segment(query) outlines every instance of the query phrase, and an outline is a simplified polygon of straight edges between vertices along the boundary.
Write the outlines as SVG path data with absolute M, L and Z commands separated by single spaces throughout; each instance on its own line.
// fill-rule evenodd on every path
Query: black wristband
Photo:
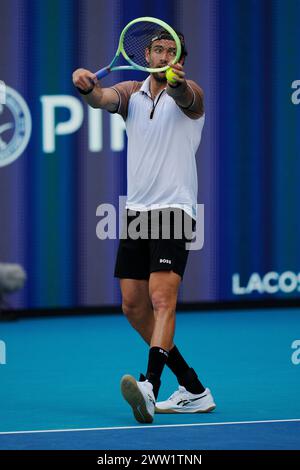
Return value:
M 177 82 L 176 85 L 173 85 L 169 83 L 171 82 L 167 82 L 170 87 L 173 88 L 177 88 L 181 85 L 183 84 L 181 82 Z
M 76 87 L 80 94 L 86 95 L 92 92 L 94 88 L 94 85 L 90 90 L 86 91 L 83 90 L 77 87 Z

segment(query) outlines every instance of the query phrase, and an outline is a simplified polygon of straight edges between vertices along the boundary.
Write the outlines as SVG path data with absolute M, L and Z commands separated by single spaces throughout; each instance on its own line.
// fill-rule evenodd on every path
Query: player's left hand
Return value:
M 178 83 L 183 83 L 185 80 L 185 73 L 183 67 L 183 65 L 178 62 L 179 63 L 173 64 L 168 64 L 176 75 L 178 77 L 174 77 L 174 80 Z

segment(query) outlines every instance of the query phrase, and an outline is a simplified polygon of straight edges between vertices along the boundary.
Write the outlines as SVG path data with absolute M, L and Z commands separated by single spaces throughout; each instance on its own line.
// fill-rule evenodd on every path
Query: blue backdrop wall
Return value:
M 24 289 L 13 297 L 15 307 L 57 307 L 118 304 L 120 300 L 118 283 L 112 278 L 118 240 L 99 240 L 96 235 L 97 207 L 105 202 L 118 208 L 120 195 L 126 195 L 126 139 L 121 118 L 90 109 L 84 104 L 73 87 L 71 78 L 74 68 L 84 67 L 94 71 L 107 64 L 113 56 L 121 29 L 131 19 L 145 15 L 158 17 L 184 32 L 189 53 L 185 66 L 187 76 L 200 84 L 205 93 L 206 121 L 197 159 L 199 182 L 198 202 L 205 206 L 205 240 L 203 249 L 191 253 L 180 297 L 183 302 L 217 301 L 300 296 L 299 198 L 300 194 L 299 175 L 300 111 L 298 95 L 300 64 L 298 57 L 300 0 L 166 0 L 136 1 L 110 0 L 2 0 L 0 15 L 0 78 L 6 85 L 6 102 L 0 106 L 0 262 L 20 262 L 27 270 L 28 278 Z M 104 87 L 126 79 L 144 80 L 146 74 L 125 72 L 112 74 L 103 80 Z

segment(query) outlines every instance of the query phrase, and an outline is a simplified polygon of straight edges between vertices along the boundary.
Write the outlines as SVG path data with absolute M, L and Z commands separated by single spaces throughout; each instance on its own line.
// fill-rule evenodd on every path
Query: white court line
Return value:
M 70 432 L 100 431 L 105 430 L 118 430 L 141 429 L 139 430 L 149 429 L 183 427 L 210 426 L 228 425 L 249 424 L 260 424 L 273 423 L 296 422 L 300 422 L 300 419 L 284 419 L 280 420 L 272 420 L 250 421 L 219 422 L 211 423 L 195 423 L 185 424 L 155 425 L 135 426 L 113 427 L 88 428 L 70 429 L 64 429 L 42 430 L 21 431 L 5 432 L 0 432 L 0 435 L 21 434 L 47 433 Z

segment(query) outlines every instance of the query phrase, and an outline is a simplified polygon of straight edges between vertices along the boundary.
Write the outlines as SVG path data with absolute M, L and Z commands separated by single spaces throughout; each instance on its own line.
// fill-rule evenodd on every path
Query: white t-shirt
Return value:
M 153 102 L 149 89 L 150 81 L 150 76 L 143 82 L 122 82 L 112 87 L 118 93 L 120 100 L 117 112 L 122 116 L 125 121 L 128 140 L 127 163 L 127 171 L 128 191 L 126 208 L 141 211 L 160 208 L 175 207 L 185 210 L 191 217 L 196 218 L 197 196 L 197 173 L 195 155 L 200 143 L 204 120 L 202 90 L 195 82 L 187 80 L 187 87 L 183 85 L 177 88 L 168 87 L 161 91 Z M 183 92 L 187 92 L 194 98 L 190 107 L 185 109 L 176 104 L 176 96 Z

